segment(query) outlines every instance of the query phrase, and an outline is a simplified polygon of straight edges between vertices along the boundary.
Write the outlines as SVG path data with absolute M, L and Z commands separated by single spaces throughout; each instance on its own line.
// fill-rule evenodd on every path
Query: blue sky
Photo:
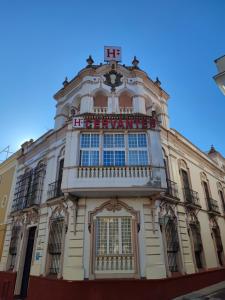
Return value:
M 205 152 L 213 144 L 225 156 L 225 98 L 217 87 L 212 77 L 217 71 L 213 60 L 225 54 L 225 0 L 177 0 L 101 1 L 88 1 L 50 0 L 46 1 L 20 0 L 9 1 L 0 0 L 0 118 L 1 122 L 0 137 L 0 150 L 9 145 L 12 151 L 16 150 L 22 142 L 31 138 L 35 139 L 54 126 L 55 100 L 51 97 L 60 88 L 65 76 L 71 79 L 86 63 L 87 56 L 91 53 L 96 63 L 103 62 L 103 45 L 117 45 L 122 47 L 123 63 L 130 64 L 135 54 L 140 61 L 140 67 L 146 71 L 153 80 L 158 75 L 164 89 L 170 94 L 169 107 L 171 126 L 179 131 Z

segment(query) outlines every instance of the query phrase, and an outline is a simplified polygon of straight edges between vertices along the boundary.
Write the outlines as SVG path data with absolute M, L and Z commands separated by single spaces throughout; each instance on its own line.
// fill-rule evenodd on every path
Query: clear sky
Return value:
M 122 46 L 123 63 L 130 64 L 135 54 L 140 61 L 140 67 L 146 71 L 153 80 L 158 76 L 165 91 L 170 94 L 169 107 L 171 122 L 171 127 L 179 131 L 205 152 L 212 144 L 225 156 L 225 99 L 212 78 L 217 72 L 213 60 L 225 54 L 225 0 L 145 0 L 134 1 L 116 0 L 112 1 L 40 0 L 0 0 L 0 118 L 1 122 L 0 133 L 0 150 L 9 145 L 12 151 L 16 150 L 22 142 L 31 138 L 35 139 L 54 126 L 55 101 L 52 97 L 55 92 L 62 87 L 62 82 L 67 75 L 70 80 L 82 68 L 86 65 L 86 58 L 91 53 L 96 63 L 103 62 L 103 45 L 113 45 Z

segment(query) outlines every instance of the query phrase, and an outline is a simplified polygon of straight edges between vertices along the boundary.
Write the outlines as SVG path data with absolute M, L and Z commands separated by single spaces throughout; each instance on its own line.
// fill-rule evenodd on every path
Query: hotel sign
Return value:
M 109 61 L 115 61 L 120 62 L 121 60 L 121 47 L 109 46 L 105 46 L 104 49 L 104 61 L 108 62 Z
M 73 128 L 88 129 L 155 129 L 157 125 L 157 120 L 155 117 L 149 116 L 126 116 L 122 115 L 104 116 L 92 116 L 88 115 L 90 116 L 82 116 L 74 117 L 72 120 L 72 126 Z

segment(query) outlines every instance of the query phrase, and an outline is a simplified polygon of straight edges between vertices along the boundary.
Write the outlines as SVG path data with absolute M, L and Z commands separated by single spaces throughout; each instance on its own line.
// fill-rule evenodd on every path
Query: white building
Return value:
M 224 95 L 225 95 L 225 55 L 222 56 L 215 60 L 216 66 L 217 66 L 218 74 L 213 77 L 216 82 L 216 83 Z
M 142 278 L 153 279 L 169 277 L 175 274 L 187 274 L 224 266 L 225 228 L 224 218 L 225 208 L 224 196 L 225 188 L 225 160 L 213 147 L 207 155 L 175 130 L 169 127 L 168 104 L 168 94 L 162 89 L 159 80 L 153 81 L 138 65 L 138 61 L 135 57 L 131 66 L 122 65 L 114 60 L 96 66 L 90 56 L 87 60 L 88 65 L 77 74 L 71 81 L 65 80 L 62 89 L 55 94 L 56 105 L 55 128 L 35 141 L 29 141 L 22 145 L 22 154 L 18 160 L 17 181 L 11 211 L 8 217 L 7 230 L 0 270 L 12 270 L 17 272 L 15 294 L 26 295 L 29 274 L 71 280 L 77 280 L 105 278 Z

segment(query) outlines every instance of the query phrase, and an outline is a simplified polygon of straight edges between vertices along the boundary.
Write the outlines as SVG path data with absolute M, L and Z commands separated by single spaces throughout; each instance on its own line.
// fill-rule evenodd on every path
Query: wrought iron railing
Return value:
M 171 197 L 179 199 L 178 192 L 178 190 L 177 183 L 172 181 L 168 179 L 167 180 L 167 186 L 166 195 Z
M 56 198 L 62 196 L 63 194 L 61 190 L 61 181 L 56 181 L 54 182 L 50 184 L 49 183 L 47 195 L 48 199 Z
M 212 212 L 220 213 L 218 203 L 217 201 L 211 198 L 207 198 L 209 199 L 205 199 L 207 200 L 208 208 L 209 211 Z
M 185 188 L 183 189 L 184 197 L 186 204 L 198 206 L 202 206 L 200 204 L 198 192 L 195 191 L 189 188 Z

